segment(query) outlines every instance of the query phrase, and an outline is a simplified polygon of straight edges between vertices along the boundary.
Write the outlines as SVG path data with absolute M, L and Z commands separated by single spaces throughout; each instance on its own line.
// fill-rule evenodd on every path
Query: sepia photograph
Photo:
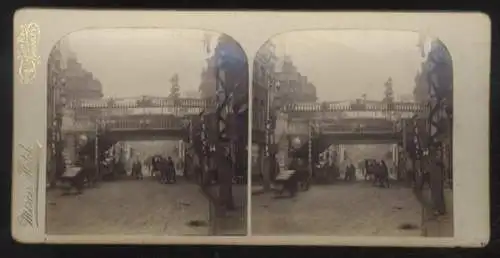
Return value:
M 50 235 L 70 235 L 139 234 L 177 236 L 246 235 L 247 213 L 247 179 L 248 67 L 246 55 L 237 42 L 228 35 L 200 30 L 153 29 L 87 29 L 68 34 L 53 47 L 48 60 L 48 87 L 46 197 L 46 233 Z
M 360 30 L 306 30 L 288 32 L 274 36 L 260 48 L 255 57 L 253 75 L 252 202 L 252 235 L 371 236 L 396 236 L 453 237 L 453 173 L 452 169 L 453 73 L 451 54 L 441 40 L 409 31 Z
M 489 199 L 489 99 L 491 48 L 491 20 L 483 13 L 219 11 L 139 10 L 121 11 L 24 8 L 15 12 L 13 32 L 14 53 L 11 230 L 13 239 L 19 243 L 86 244 L 326 246 L 443 247 L 478 247 L 487 245 L 490 236 Z

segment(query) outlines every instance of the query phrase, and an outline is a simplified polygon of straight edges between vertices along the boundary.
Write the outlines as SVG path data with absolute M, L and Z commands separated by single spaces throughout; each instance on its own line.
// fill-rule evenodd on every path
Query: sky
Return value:
M 346 30 L 326 30 L 322 31 L 299 31 L 277 35 L 272 40 L 276 47 L 276 53 L 279 59 L 283 59 L 284 55 L 289 55 L 301 74 L 307 76 L 309 81 L 316 85 L 319 101 L 335 101 L 352 100 L 361 97 L 364 92 L 369 100 L 375 100 L 383 98 L 384 90 L 384 83 L 388 78 L 392 77 L 395 96 L 412 94 L 414 83 L 414 79 L 422 61 L 418 44 L 420 36 L 416 33 L 410 32 Z
M 319 101 L 359 99 L 364 92 L 368 99 L 382 99 L 384 90 L 384 82 L 391 76 L 393 80 L 393 88 L 396 96 L 412 94 L 415 76 L 421 62 L 420 52 L 417 46 L 419 34 L 410 32 L 346 30 L 325 30 L 321 31 L 299 31 L 286 33 L 275 36 L 272 40 L 276 46 L 276 53 L 279 58 L 289 54 L 300 72 L 316 85 Z M 66 41 L 86 70 L 90 71 L 103 84 L 103 94 L 107 97 L 130 97 L 143 95 L 160 96 L 168 96 L 171 88 L 170 79 L 175 73 L 179 73 L 181 92 L 191 95 L 198 90 L 202 69 L 206 65 L 205 58 L 208 56 L 204 42 L 206 32 L 199 30 L 149 29 L 96 29 L 79 31 L 69 35 Z M 211 44 L 212 51 L 215 46 L 218 34 L 212 33 Z
M 169 96 L 171 84 L 170 80 L 174 74 L 178 73 L 181 93 L 190 92 L 190 96 L 197 91 L 200 83 L 202 69 L 206 64 L 205 60 L 208 56 L 204 42 L 206 32 L 198 30 L 150 29 L 98 29 L 96 30 L 84 30 L 70 34 L 66 41 L 69 47 L 86 70 L 92 72 L 96 78 L 100 80 L 103 86 L 103 94 L 107 97 L 132 97 L 144 95 L 157 96 Z M 218 34 L 212 33 L 210 49 L 214 49 Z

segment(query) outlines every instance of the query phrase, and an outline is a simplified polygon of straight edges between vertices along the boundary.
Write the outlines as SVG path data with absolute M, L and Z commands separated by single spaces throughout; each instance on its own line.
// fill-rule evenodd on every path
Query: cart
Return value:
M 282 196 L 285 191 L 289 192 L 290 196 L 294 196 L 298 190 L 298 182 L 294 179 L 293 175 L 294 176 L 296 172 L 296 170 L 283 170 L 276 176 L 275 180 L 276 186 L 274 189 L 276 192 L 277 196 Z

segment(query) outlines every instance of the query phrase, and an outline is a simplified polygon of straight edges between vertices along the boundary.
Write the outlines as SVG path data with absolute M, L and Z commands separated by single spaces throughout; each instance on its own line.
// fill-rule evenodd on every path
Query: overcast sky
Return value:
M 69 47 L 75 54 L 86 70 L 92 72 L 101 82 L 103 86 L 103 95 L 111 97 L 130 97 L 143 95 L 162 96 L 168 96 L 171 85 L 170 80 L 175 73 L 179 73 L 181 92 L 191 91 L 198 91 L 202 69 L 206 63 L 205 59 L 208 55 L 204 44 L 205 32 L 196 30 L 139 29 L 100 29 L 98 30 L 85 30 L 70 34 L 67 41 Z M 218 34 L 212 34 L 212 43 L 210 47 L 214 49 Z
M 341 30 L 305 31 L 287 33 L 276 36 L 271 40 L 276 44 L 277 57 L 282 58 L 285 54 L 290 55 L 301 73 L 316 85 L 319 100 L 345 100 L 359 98 L 365 92 L 368 99 L 379 99 L 383 97 L 384 83 L 390 75 L 393 79 L 395 95 L 411 94 L 414 84 L 414 77 L 420 65 L 421 59 L 417 45 L 418 41 L 418 34 L 412 32 Z M 179 74 L 181 88 L 182 92 L 198 90 L 207 52 L 204 44 L 205 32 L 196 30 L 138 29 L 101 29 L 80 31 L 69 35 L 67 43 L 85 68 L 93 73 L 102 83 L 104 96 L 117 97 L 126 97 L 143 95 L 168 96 L 171 84 L 170 79 L 175 73 Z M 218 34 L 212 34 L 210 48 L 215 47 Z M 250 57 L 254 53 L 246 53 Z
M 384 90 L 384 82 L 392 76 L 395 95 L 411 94 L 414 86 L 414 79 L 421 62 L 420 50 L 417 46 L 419 37 L 417 33 L 409 32 L 345 30 L 305 31 L 282 34 L 272 39 L 275 44 L 278 58 L 282 59 L 285 54 L 290 56 L 302 75 L 308 76 L 308 80 L 315 84 L 319 100 L 349 100 L 360 98 L 362 94 L 366 93 L 368 99 L 382 99 Z

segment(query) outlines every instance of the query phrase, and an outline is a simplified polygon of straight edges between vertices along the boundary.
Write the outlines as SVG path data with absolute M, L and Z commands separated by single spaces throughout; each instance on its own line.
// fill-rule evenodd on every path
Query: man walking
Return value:
M 143 179 L 142 169 L 142 165 L 139 159 L 137 158 L 134 162 L 132 166 L 132 176 L 136 178 L 134 179 L 141 180 Z
M 167 183 L 175 183 L 176 181 L 176 172 L 175 165 L 171 157 L 169 156 L 167 160 Z

